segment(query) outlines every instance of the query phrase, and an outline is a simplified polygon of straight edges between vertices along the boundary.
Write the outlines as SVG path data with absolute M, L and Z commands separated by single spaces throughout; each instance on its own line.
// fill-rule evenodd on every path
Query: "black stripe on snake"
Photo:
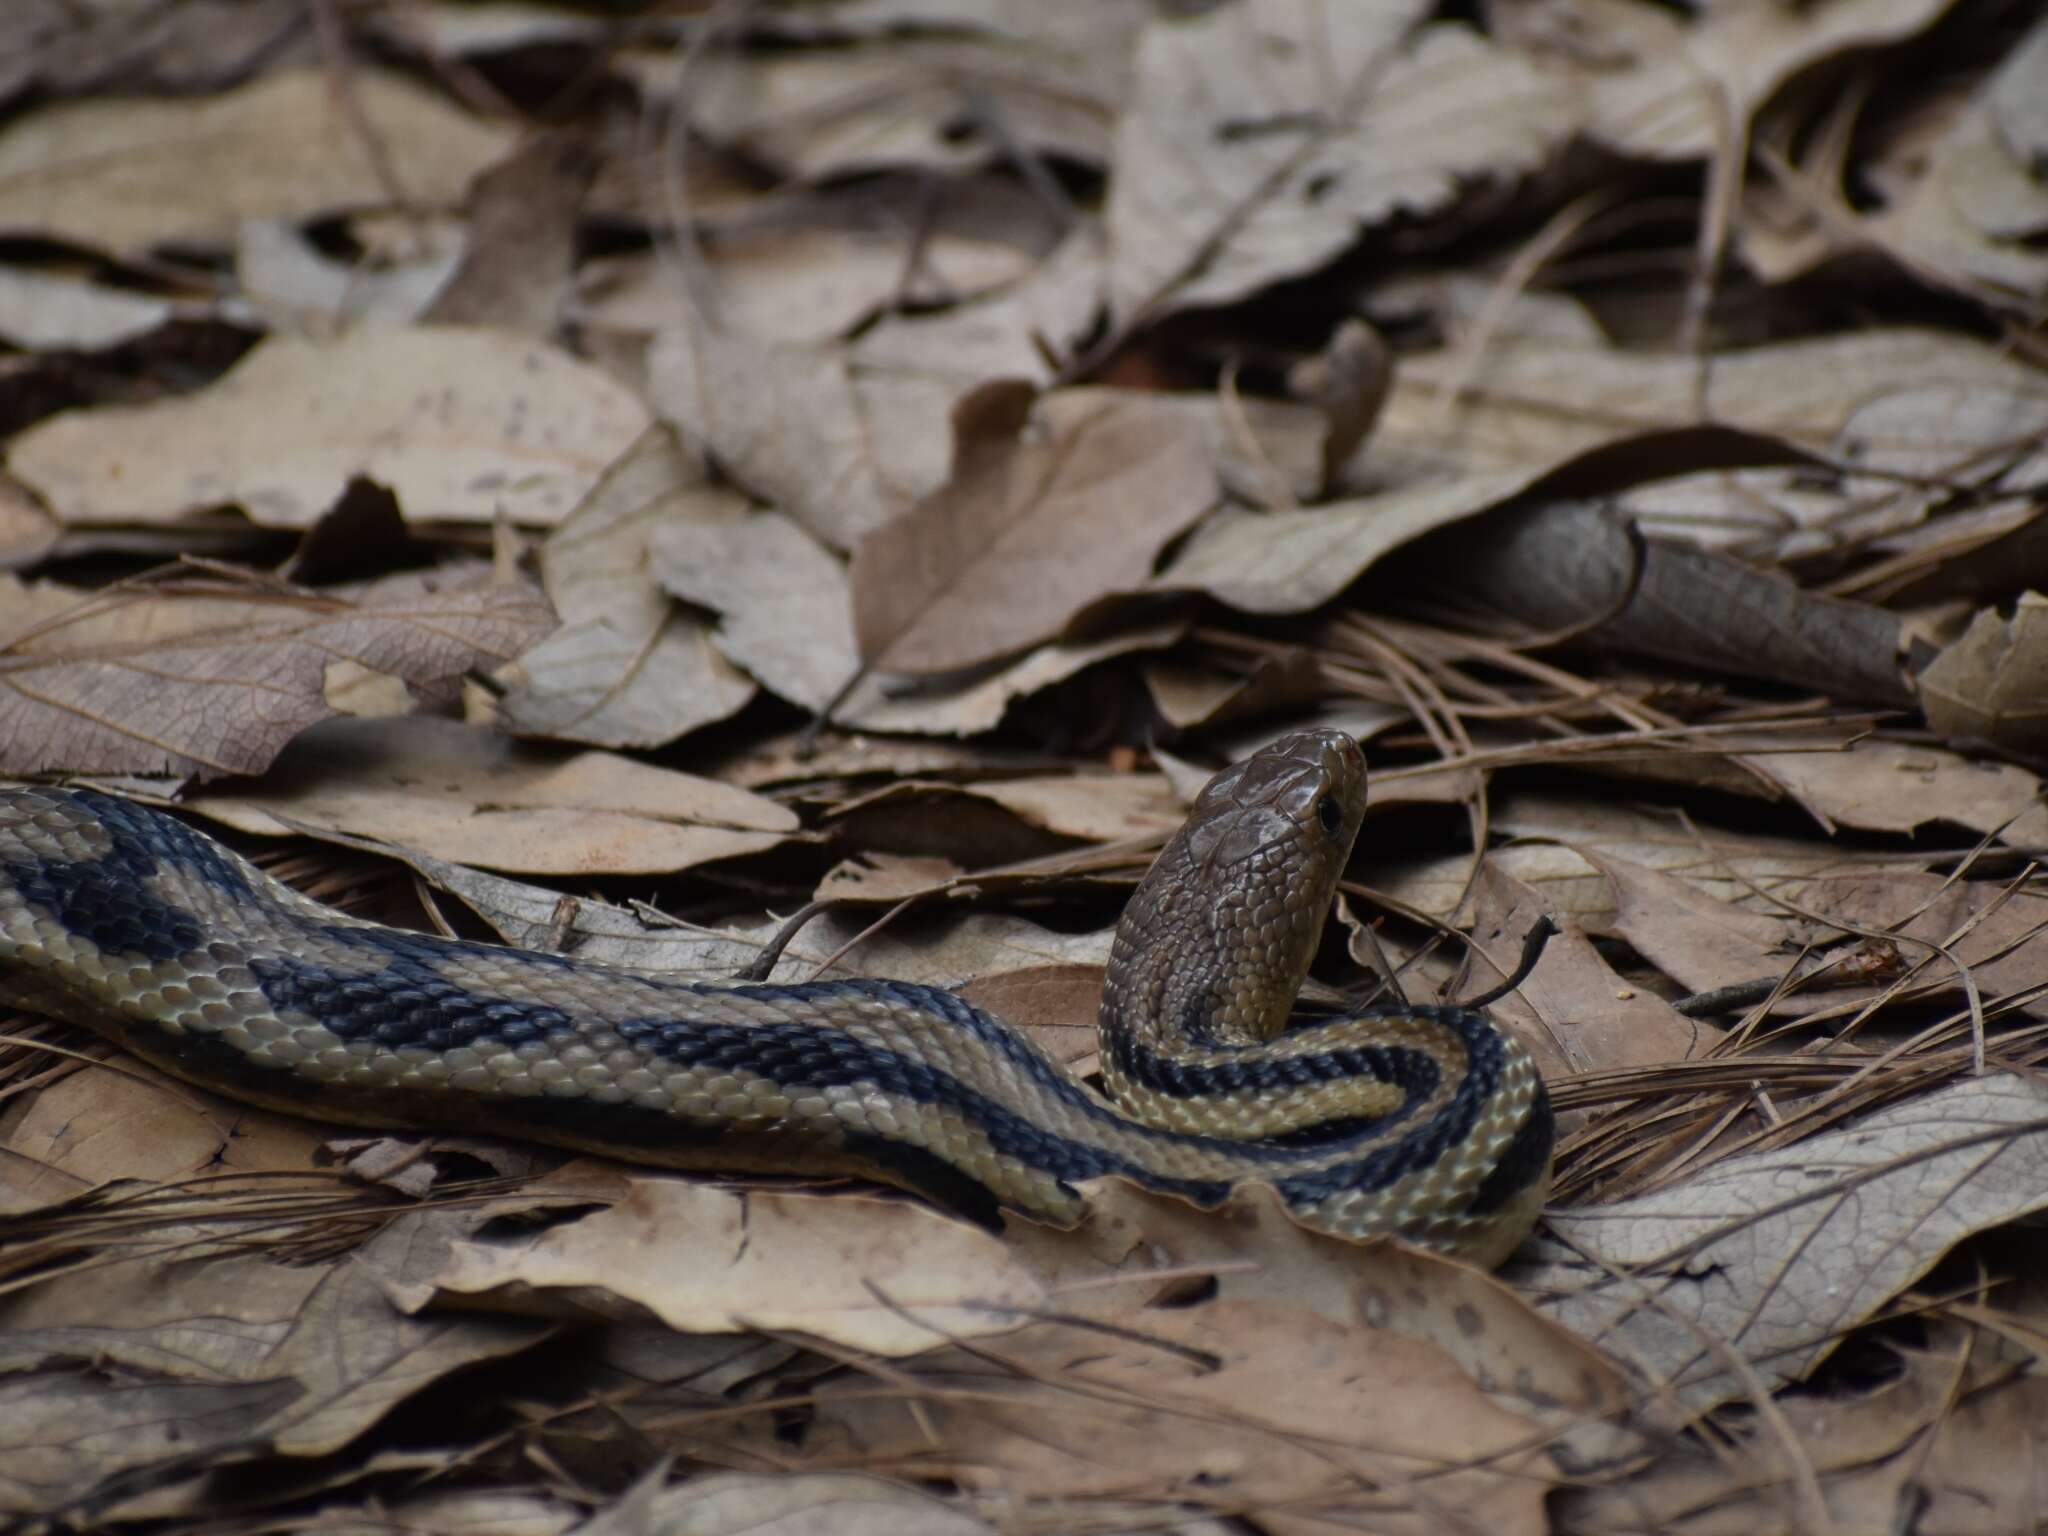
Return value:
M 1529 1231 L 1548 1188 L 1553 1116 L 1540 1077 L 1522 1046 L 1484 1014 L 1454 1007 L 1392 1006 L 1288 1028 L 1289 1016 L 1363 817 L 1367 771 L 1352 739 L 1323 730 L 1293 734 L 1214 777 L 1131 898 L 1114 939 L 1100 1016 L 1102 1092 L 1078 1080 L 1011 1026 L 942 989 L 880 979 L 726 985 L 386 927 L 333 911 L 291 890 L 175 817 L 86 789 L 0 788 L 0 1000 L 83 1024 L 172 1073 L 246 1102 L 350 1124 L 502 1134 L 659 1165 L 762 1173 L 853 1174 L 896 1184 L 991 1226 L 1006 1212 L 1066 1225 L 1086 1214 L 1078 1183 L 1110 1174 L 1211 1207 L 1247 1180 L 1272 1186 L 1303 1225 L 1349 1237 L 1389 1235 L 1492 1265 Z

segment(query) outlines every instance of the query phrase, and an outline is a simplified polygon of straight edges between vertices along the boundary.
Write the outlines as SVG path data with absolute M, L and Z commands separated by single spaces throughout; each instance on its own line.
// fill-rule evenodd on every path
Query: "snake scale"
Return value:
M 1553 1123 L 1545 1088 L 1526 1051 L 1482 1013 L 1450 1007 L 1391 1007 L 1289 1029 L 1287 1021 L 1364 813 L 1367 769 L 1350 737 L 1319 730 L 1291 735 L 1214 777 L 1133 896 L 1115 934 L 1100 1017 L 1103 1094 L 1090 1089 L 1008 1025 L 943 989 L 881 980 L 719 985 L 403 930 L 346 916 L 298 894 L 175 817 L 89 790 L 0 787 L 0 1001 L 80 1023 L 176 1075 L 250 1103 L 353 1124 L 506 1134 L 650 1164 L 763 1172 L 859 1174 L 903 1187 L 992 1225 L 1002 1209 L 1064 1225 L 1085 1213 L 1077 1182 L 1111 1174 L 1212 1207 L 1247 1180 L 1270 1184 L 1304 1225 L 1344 1236 L 1391 1235 L 1492 1265 L 1526 1235 L 1548 1189 Z

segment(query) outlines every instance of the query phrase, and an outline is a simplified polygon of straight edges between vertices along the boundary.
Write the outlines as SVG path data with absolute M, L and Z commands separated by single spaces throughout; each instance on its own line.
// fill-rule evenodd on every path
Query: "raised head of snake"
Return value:
M 1246 1181 L 1271 1185 L 1304 1224 L 1344 1236 L 1395 1235 L 1490 1264 L 1506 1254 L 1534 1221 L 1548 1183 L 1552 1120 L 1541 1082 L 1525 1051 L 1482 1015 L 1456 1008 L 1395 1006 L 1281 1032 L 1364 808 L 1364 765 L 1355 743 L 1333 731 L 1290 735 L 1213 780 L 1132 901 L 1114 944 L 1101 1019 L 1106 1100 L 1002 1021 L 938 988 L 876 979 L 734 986 L 385 927 L 341 914 L 295 893 L 175 817 L 90 791 L 0 787 L 0 999 L 80 1022 L 171 1072 L 248 1102 L 351 1123 L 500 1133 L 667 1166 L 874 1176 L 993 1223 L 1002 1209 L 1061 1224 L 1085 1215 L 1084 1180 L 1113 1176 L 1212 1207 Z

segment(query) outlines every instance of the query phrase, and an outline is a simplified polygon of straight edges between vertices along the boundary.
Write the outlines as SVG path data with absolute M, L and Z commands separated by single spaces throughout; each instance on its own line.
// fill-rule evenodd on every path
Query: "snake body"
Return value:
M 0 787 L 0 1000 L 84 1024 L 172 1073 L 246 1102 L 354 1124 L 493 1132 L 655 1164 L 743 1171 L 858 1174 L 900 1185 L 991 1224 L 1002 1209 L 1065 1225 L 1085 1214 L 1078 1182 L 1112 1174 L 1213 1207 L 1242 1182 L 1269 1183 L 1304 1225 L 1347 1236 L 1390 1234 L 1491 1265 L 1527 1233 L 1548 1187 L 1553 1118 L 1541 1079 L 1524 1049 L 1483 1014 L 1445 1006 L 1380 1009 L 1289 1030 L 1286 1023 L 1364 811 L 1366 767 L 1355 743 L 1335 731 L 1290 736 L 1212 779 L 1131 900 L 1114 941 L 1100 1020 L 1105 1099 L 992 1015 L 939 988 L 877 980 L 720 985 L 386 927 L 337 912 L 292 891 L 175 817 L 92 791 Z

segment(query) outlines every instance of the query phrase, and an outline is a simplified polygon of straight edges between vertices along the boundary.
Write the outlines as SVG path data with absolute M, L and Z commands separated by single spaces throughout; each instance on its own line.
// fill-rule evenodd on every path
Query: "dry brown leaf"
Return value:
M 0 136 L 0 224 L 13 232 L 126 254 L 168 244 L 227 247 L 242 218 L 306 218 L 385 202 L 392 189 L 377 173 L 362 137 L 323 70 L 285 70 L 224 94 L 172 100 L 106 97 L 52 105 L 16 118 Z M 386 143 L 406 146 L 398 176 L 404 195 L 425 204 L 455 204 L 471 178 L 511 148 L 512 129 L 481 123 L 404 78 L 359 66 L 352 68 L 350 89 L 356 109 Z
M 500 581 L 487 566 L 469 565 L 390 577 L 359 588 L 320 592 L 271 581 L 192 577 L 89 597 L 52 586 L 26 587 L 0 576 L 9 632 L 0 639 L 0 771 L 221 775 L 260 772 L 302 730 L 333 713 L 324 691 L 331 669 L 344 662 L 396 677 L 418 690 L 428 690 L 473 669 L 505 662 L 554 625 L 546 600 L 524 580 Z
M 781 697 L 816 711 L 832 701 L 858 668 L 847 577 L 843 564 L 792 521 L 775 511 L 762 511 L 740 519 L 719 522 L 668 520 L 652 535 L 647 568 L 669 593 L 720 615 L 713 639 L 721 654 Z
M 168 1181 L 224 1173 L 305 1172 L 314 1168 L 327 1135 L 309 1122 L 240 1105 L 175 1080 L 125 1055 L 114 1066 L 81 1070 L 43 1088 L 7 1125 L 3 1141 L 8 1151 L 70 1177 L 96 1184 L 129 1177 Z
M 1690 882 L 1589 846 L 1574 850 L 1610 879 L 1615 907 L 1605 930 L 1625 939 L 1642 956 L 1689 991 L 1700 992 L 1780 974 L 1793 962 L 1788 924 L 1779 917 L 1746 910 L 1711 897 Z
M 1321 495 L 1325 460 L 1331 444 L 1331 420 L 1323 410 L 1303 403 L 1254 397 L 1223 398 L 1217 394 L 1134 390 L 1092 384 L 1059 388 L 1039 398 L 1033 416 L 1056 435 L 1078 431 L 1104 413 L 1127 406 L 1168 417 L 1200 433 L 1225 489 L 1237 499 L 1256 506 L 1285 506 Z
M 902 306 L 952 308 L 1026 278 L 1058 238 L 1048 208 L 1025 187 L 990 177 L 937 184 L 915 179 L 865 180 L 851 188 L 811 190 L 763 199 L 747 208 L 699 221 L 693 278 L 685 280 L 673 255 L 666 252 L 613 258 L 587 267 L 577 315 L 586 323 L 623 332 L 652 332 L 689 323 L 694 312 L 706 311 L 729 329 L 770 342 L 824 343 L 853 332 L 875 315 Z
M 1807 880 L 1860 869 L 1888 870 L 1903 867 L 1896 859 L 1878 859 L 1795 838 L 1700 826 L 1696 834 L 1671 817 L 1613 800 L 1524 792 L 1495 796 L 1491 829 L 1509 845 L 1488 850 L 1488 863 L 1539 891 L 1554 910 L 1572 915 L 1591 931 L 1601 931 L 1615 909 L 1615 893 L 1606 878 L 1576 850 L 1590 848 L 1686 879 L 1712 898 L 1757 910 L 1754 886 L 1795 898 Z M 1469 852 L 1422 860 L 1375 863 L 1373 887 L 1432 915 L 1448 917 L 1466 891 L 1474 862 Z
M 578 1528 L 578 1536 L 996 1536 L 997 1529 L 935 1497 L 889 1481 L 851 1474 L 765 1475 L 723 1473 L 694 1477 L 663 1488 L 659 1469 L 621 1499 Z
M 1702 1054 L 1719 1032 L 1676 1013 L 1663 999 L 1627 984 L 1605 962 L 1576 922 L 1566 916 L 1546 944 L 1537 965 L 1510 997 L 1496 1005 L 1496 1013 L 1529 1045 L 1547 1076 L 1686 1060 Z M 1527 932 L 1550 911 L 1536 891 L 1504 872 L 1490 858 L 1481 869 L 1472 897 L 1472 944 L 1477 954 L 1502 982 L 1513 973 Z
M 2044 1495 L 2037 1447 L 2048 1396 L 2039 1377 L 2015 1372 L 1980 1330 L 1975 1340 L 1937 1322 L 1931 1347 L 1888 1346 L 1901 1374 L 1867 1390 L 1786 1396 L 1777 1407 L 1792 1444 L 1767 1427 L 1719 1421 L 1715 1433 L 1731 1440 L 1708 1451 L 1681 1443 L 1623 1485 L 1580 1490 L 1559 1501 L 1560 1515 L 1572 1530 L 1603 1536 L 1654 1530 L 1681 1536 L 1745 1536 L 1782 1527 L 1783 1514 L 1802 1474 L 1811 1469 L 1838 1532 L 1874 1531 L 1891 1527 L 1901 1509 L 1912 1509 L 1923 1531 L 2019 1531 L 2034 1523 Z
M 1806 806 L 1832 822 L 1862 830 L 1910 834 L 1937 821 L 1952 823 L 2020 848 L 2048 844 L 2048 808 L 2042 805 L 2043 785 L 2038 775 L 2021 766 L 1966 757 L 1933 744 L 1867 738 L 1850 743 L 1840 752 L 1755 754 L 1756 758 Z
M 1110 126 L 1137 17 L 1135 7 L 1107 4 L 1034 9 L 1008 26 L 990 27 L 988 11 L 955 19 L 950 36 L 902 36 L 880 46 L 732 51 L 697 57 L 683 77 L 679 102 L 698 132 L 775 166 L 793 182 L 815 181 L 883 168 L 966 169 L 1022 153 L 1055 153 L 1097 165 L 1107 157 Z M 672 68 L 650 82 L 665 92 L 676 88 Z
M 1196 1309 L 1147 1313 L 1113 1333 L 1046 1322 L 966 1350 L 942 1350 L 898 1369 L 925 1392 L 902 1403 L 877 1402 L 864 1381 L 819 1390 L 819 1454 L 942 1474 L 974 1490 L 1029 1487 L 1044 1497 L 1176 1503 L 1249 1516 L 1277 1536 L 1344 1530 L 1432 1533 L 1468 1524 L 1494 1532 L 1541 1532 L 1549 1470 L 1535 1425 L 1493 1405 L 1447 1356 L 1427 1344 L 1254 1301 L 1218 1301 Z
M 27 271 L 0 271 L 0 338 L 23 350 L 62 349 L 90 350 L 119 345 L 150 333 L 192 307 L 101 284 Z
M 502 161 L 479 175 L 468 191 L 468 241 L 460 264 L 419 319 L 438 325 L 497 327 L 551 340 L 575 259 L 578 214 L 598 162 L 595 147 L 587 137 L 566 131 L 537 133 Z
M 1460 25 L 1417 26 L 1426 8 L 1412 3 L 1306 9 L 1283 0 L 1249 0 L 1192 18 L 1162 19 L 1147 27 L 1138 50 L 1133 97 L 1119 124 L 1106 220 L 1112 247 L 1110 290 L 1114 312 L 1124 321 L 1163 303 L 1178 307 L 1220 304 L 1323 265 L 1353 243 L 1364 229 L 1403 213 L 1424 217 L 1444 212 L 1470 182 L 1518 177 L 1540 165 L 1576 126 L 1581 108 L 1573 92 Z
M 405 1271 L 420 1297 L 602 1293 L 630 1302 L 680 1332 L 794 1331 L 859 1350 L 894 1356 L 926 1350 L 938 1339 L 1008 1331 L 1048 1302 L 1042 1282 L 999 1237 L 911 1201 L 851 1196 L 827 1199 L 772 1192 L 738 1193 L 680 1179 L 616 1173 L 580 1163 L 529 1187 L 543 1195 L 560 1179 L 603 1192 L 608 1204 L 591 1214 L 515 1239 L 451 1240 L 439 1265 Z
M 1031 966 L 974 977 L 955 988 L 960 997 L 1029 1033 L 1037 1044 L 1057 1059 L 1079 1071 L 1093 1070 L 1088 1061 L 1097 1047 L 1097 1017 L 1104 984 L 1104 966 L 1069 962 Z
M 554 634 L 519 656 L 516 683 L 499 701 L 499 719 L 512 732 L 612 747 L 656 747 L 736 712 L 757 692 L 710 644 L 703 619 L 672 604 L 658 582 L 652 547 L 665 527 L 719 526 L 745 515 L 745 498 L 708 482 L 701 467 L 690 462 L 665 429 L 654 429 L 608 470 L 581 506 L 549 535 L 539 554 L 543 580 L 562 622 Z
M 952 380 L 958 394 L 989 378 L 1021 378 L 1041 387 L 1052 383 L 1054 369 L 1092 328 L 1102 306 L 1106 263 L 1101 230 L 1094 222 L 1084 221 L 1028 275 L 995 295 L 926 314 L 889 313 L 860 335 L 850 348 L 854 362 L 868 367 L 902 369 Z
M 59 414 L 13 439 L 9 466 L 69 524 L 170 520 L 225 504 L 240 505 L 259 525 L 305 528 L 333 504 L 352 477 L 367 476 L 390 486 L 416 520 L 560 522 L 650 423 L 638 399 L 604 373 L 552 347 L 512 333 L 454 328 L 365 327 L 329 342 L 278 336 L 261 343 L 217 383 L 194 394 L 133 407 L 107 407 Z
M 1081 610 L 1103 595 L 1143 585 L 1160 548 L 1212 507 L 1219 492 L 1201 440 L 1175 418 L 1132 402 L 1038 442 L 1022 435 L 1032 396 L 1028 386 L 998 383 L 971 394 L 955 411 L 956 465 L 949 484 L 859 544 L 851 566 L 854 622 L 863 657 L 883 671 L 942 674 L 1001 658 L 1055 637 Z
M 1591 111 L 1588 131 L 1625 156 L 1656 160 L 1700 159 L 1725 152 L 1730 135 L 1747 136 L 1751 116 L 1790 78 L 1820 61 L 1853 50 L 1877 47 L 1917 33 L 1949 8 L 1949 0 L 1877 0 L 1821 11 L 1787 11 L 1768 6 L 1728 6 L 1681 14 L 1643 0 L 1577 0 L 1583 27 L 1599 43 L 1594 57 L 1567 73 Z M 1554 57 L 1549 63 L 1562 77 L 1568 60 Z
M 784 511 L 832 548 L 846 549 L 946 480 L 950 449 L 944 424 L 957 388 L 936 380 L 851 366 L 839 350 L 764 341 L 693 318 L 659 335 L 648 348 L 646 362 L 651 396 L 661 414 L 707 451 L 739 484 Z
M 189 808 L 246 832 L 276 836 L 291 831 L 327 831 L 409 845 L 436 856 L 519 873 L 602 875 L 661 873 L 775 846 L 799 826 L 793 811 L 739 788 L 596 750 L 567 753 L 529 746 L 486 729 L 430 716 L 330 721 L 306 733 L 261 782 L 230 793 L 193 796 Z
M 1978 611 L 1964 635 L 1948 647 L 1918 674 L 1918 691 L 1930 725 L 1950 738 L 1974 738 L 2032 753 L 2047 739 L 2048 659 L 2048 598 L 2029 590 L 2021 593 L 2009 618 L 1993 606 Z
M 148 1257 L 104 1265 L 0 1299 L 0 1349 L 8 1368 L 0 1396 L 0 1508 L 12 1511 L 89 1510 L 119 1494 L 135 1473 L 247 1460 L 259 1447 L 286 1457 L 319 1457 L 341 1448 L 402 1401 L 450 1372 L 523 1349 L 546 1335 L 548 1326 L 527 1320 L 483 1317 L 411 1319 L 394 1310 L 372 1278 L 383 1255 L 403 1254 L 416 1216 L 401 1216 L 355 1263 L 299 1268 L 250 1256 Z M 166 1247 L 202 1235 L 172 1230 L 151 1235 Z
M 1551 1230 L 1595 1257 L 1590 1262 L 1553 1251 L 1541 1262 L 1511 1273 L 1558 1322 L 1673 1388 L 1676 1403 L 1699 1407 L 1741 1396 L 1745 1385 L 1709 1340 L 1734 1353 L 1768 1389 L 1799 1379 L 1854 1328 L 1925 1273 L 1961 1238 L 2035 1212 L 2048 1203 L 2048 1089 L 2019 1075 L 1996 1073 L 1949 1085 L 1788 1148 L 1725 1159 L 1671 1189 L 1597 1208 L 1551 1214 Z
M 339 260 L 324 253 L 300 226 L 280 220 L 250 218 L 242 223 L 235 244 L 235 275 L 247 304 L 273 331 L 285 334 L 326 334 L 358 324 L 408 324 L 420 318 L 460 265 L 466 243 L 464 227 L 452 219 L 427 220 L 418 225 L 414 244 L 367 268 L 363 262 Z
M 834 721 L 851 729 L 916 732 L 965 737 L 999 726 L 1012 702 L 1042 691 L 1108 659 L 1137 651 L 1162 650 L 1184 637 L 1188 624 L 1177 619 L 1113 634 L 1101 640 L 1043 645 L 986 674 L 974 674 L 966 681 L 948 678 L 931 687 L 905 686 L 905 680 L 869 672 L 833 714 Z

